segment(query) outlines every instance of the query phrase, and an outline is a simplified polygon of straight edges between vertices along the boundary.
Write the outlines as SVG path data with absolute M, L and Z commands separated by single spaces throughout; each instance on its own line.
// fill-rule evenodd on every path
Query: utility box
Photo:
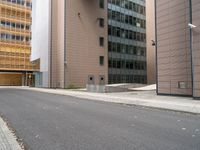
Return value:
M 87 84 L 86 86 L 87 90 L 87 91 L 92 92 L 96 92 L 95 81 L 95 79 L 94 75 L 88 75 Z
M 100 75 L 99 78 L 99 85 L 105 85 L 105 76 L 104 75 Z
M 95 83 L 95 79 L 94 75 L 90 75 L 88 76 L 88 80 L 87 84 L 92 85 L 96 84 Z
M 99 75 L 98 81 L 96 85 L 95 76 L 93 75 L 89 75 L 88 77 L 88 81 L 86 86 L 87 90 L 87 91 L 91 92 L 104 93 L 105 93 L 105 76 L 103 75 Z

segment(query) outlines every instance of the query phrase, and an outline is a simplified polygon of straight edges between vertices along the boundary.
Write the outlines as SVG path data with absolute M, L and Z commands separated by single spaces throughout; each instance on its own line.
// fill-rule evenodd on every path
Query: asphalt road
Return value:
M 16 130 L 18 136 L 22 138 L 27 147 L 32 150 L 200 150 L 200 116 L 150 109 L 117 104 L 84 100 L 71 97 L 35 92 L 10 89 L 0 89 L 0 112 Z

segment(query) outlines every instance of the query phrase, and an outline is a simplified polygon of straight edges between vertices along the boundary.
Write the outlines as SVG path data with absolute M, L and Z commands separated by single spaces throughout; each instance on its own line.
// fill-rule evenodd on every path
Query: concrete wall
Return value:
M 64 88 L 64 47 L 64 35 L 65 31 L 64 24 L 65 6 L 65 1 L 63 0 L 52 0 L 52 7 L 51 12 L 52 10 L 52 15 L 51 20 L 52 18 L 51 24 L 52 28 L 51 29 L 51 39 L 52 37 L 51 44 L 51 48 L 52 52 L 50 55 L 50 59 L 51 63 L 50 68 L 51 80 L 50 78 L 51 87 L 55 87 Z
M 79 0 L 67 0 L 65 4 L 63 0 L 58 1 L 53 0 L 52 10 L 53 14 L 52 19 L 52 67 L 52 87 L 58 87 L 63 88 L 72 85 L 79 87 L 85 87 L 87 83 L 88 76 L 93 74 L 98 85 L 99 75 L 104 75 L 107 81 L 107 28 L 106 24 L 107 20 L 107 9 L 106 4 L 104 11 L 99 8 L 98 1 L 89 0 L 85 1 Z M 105 28 L 100 28 L 98 20 L 101 17 L 105 18 Z M 105 45 L 102 49 L 99 45 L 99 37 L 102 36 L 105 38 Z M 105 62 L 104 66 L 99 66 L 99 56 L 105 56 Z M 63 60 L 66 56 L 66 61 Z
M 155 41 L 155 4 L 155 0 L 147 0 L 146 3 L 146 24 L 147 42 L 147 80 L 148 84 L 155 84 L 156 82 L 156 55 L 155 46 L 152 46 L 152 40 Z
M 105 5 L 104 9 L 99 9 L 99 1 L 95 0 L 67 0 L 67 37 L 66 41 L 67 45 L 67 70 L 66 75 L 67 84 L 73 84 L 76 86 L 85 86 L 87 83 L 88 75 L 94 75 L 95 79 L 95 84 L 99 84 L 99 76 L 101 75 L 105 76 L 106 82 L 107 84 L 108 76 L 108 58 L 107 53 L 108 49 L 107 42 L 107 1 L 105 0 Z M 105 28 L 100 28 L 98 18 L 105 18 Z M 104 37 L 104 47 L 99 47 L 99 38 L 100 36 Z M 104 56 L 104 66 L 99 66 L 99 56 Z

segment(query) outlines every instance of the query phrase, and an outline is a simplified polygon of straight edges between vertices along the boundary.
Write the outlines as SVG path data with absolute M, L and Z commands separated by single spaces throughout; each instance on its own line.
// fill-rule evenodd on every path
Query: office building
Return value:
M 108 79 L 107 50 L 107 1 L 105 0 L 33 0 L 33 29 L 32 27 L 33 35 L 32 45 L 33 51 L 32 56 L 32 60 L 40 60 L 40 72 L 35 73 L 37 86 L 56 88 L 83 87 L 87 84 L 99 85 L 106 84 Z
M 13 85 L 17 86 L 24 85 L 34 85 L 34 77 L 32 74 L 33 71 L 39 70 L 37 62 L 30 62 L 31 49 L 30 45 L 31 35 L 31 4 L 32 6 L 31 0 L 0 0 L 0 85 Z
M 36 60 L 40 61 L 40 72 L 35 72 L 36 86 L 62 88 L 67 88 L 71 86 L 76 87 L 84 87 L 89 84 L 99 86 L 109 83 L 141 83 L 143 84 L 147 82 L 146 69 L 146 32 L 145 9 L 145 0 L 111 0 L 107 2 L 107 0 L 89 0 L 85 1 L 81 0 L 58 0 L 33 0 L 33 25 L 32 29 L 33 33 L 32 45 L 33 51 L 32 56 L 32 60 Z
M 108 60 L 109 68 L 108 75 L 110 84 L 117 83 L 138 83 L 145 84 L 147 83 L 146 58 L 146 21 L 145 0 L 109 0 L 108 3 Z
M 158 86 L 157 91 L 158 94 L 172 95 L 191 96 L 195 98 L 200 98 L 200 14 L 200 0 L 156 0 L 156 14 L 157 52 L 157 81 L 158 79 L 157 86 Z

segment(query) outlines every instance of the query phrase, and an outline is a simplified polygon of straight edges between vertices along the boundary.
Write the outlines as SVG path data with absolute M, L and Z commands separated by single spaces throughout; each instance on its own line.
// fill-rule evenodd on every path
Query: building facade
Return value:
M 200 14 L 200 0 L 156 0 L 156 15 L 157 51 L 157 87 L 158 85 L 157 92 L 159 94 L 175 95 L 190 96 L 196 98 L 200 98 Z M 196 25 L 194 26 L 188 25 L 189 23 Z
M 146 48 L 146 17 L 145 0 L 109 0 L 108 3 L 108 60 L 109 64 L 108 68 L 109 68 L 108 74 L 110 84 L 119 83 L 138 83 L 145 84 L 147 83 L 147 79 Z
M 107 0 L 101 0 L 97 1 L 91 0 L 84 1 L 80 0 L 33 0 L 33 34 L 32 45 L 33 49 L 32 56 L 32 60 L 40 60 L 40 72 L 36 74 L 37 86 L 57 88 L 67 88 L 71 86 L 80 87 L 85 87 L 86 84 L 92 84 L 97 85 L 106 84 L 108 80 L 107 55 Z
M 65 88 L 70 86 L 83 87 L 88 84 L 100 85 L 110 83 L 147 83 L 146 60 L 146 21 L 145 0 L 95 0 L 97 1 L 91 0 L 86 1 L 80 0 L 58 0 L 33 0 L 33 25 L 32 29 L 33 33 L 32 46 L 33 50 L 32 56 L 32 60 L 40 60 L 40 72 L 35 73 L 38 86 L 47 87 L 56 87 Z
M 155 40 L 155 0 L 146 0 L 146 27 L 147 43 L 146 42 L 147 48 L 147 79 L 147 83 L 150 84 L 155 84 L 156 82 L 156 57 Z
M 39 70 L 38 66 L 36 62 L 30 62 L 31 48 L 30 44 L 31 38 L 31 10 L 32 4 L 31 0 L 0 0 L 0 85 L 33 85 L 34 76 L 32 74 L 33 71 Z

